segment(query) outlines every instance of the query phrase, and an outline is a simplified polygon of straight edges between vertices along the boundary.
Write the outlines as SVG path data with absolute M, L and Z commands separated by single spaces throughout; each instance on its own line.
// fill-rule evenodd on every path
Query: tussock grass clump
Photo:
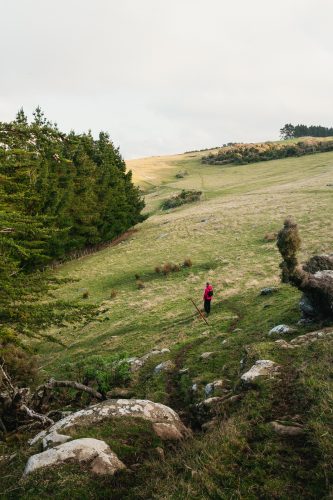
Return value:
M 137 284 L 137 288 L 140 290 L 145 288 L 145 285 L 143 281 L 142 280 L 138 280 L 136 284 Z
M 135 273 L 135 278 L 136 280 L 140 280 L 141 277 L 140 276 L 138 273 Z
M 187 268 L 192 267 L 193 264 L 191 259 L 190 258 L 186 258 L 183 263 L 183 267 Z
M 113 299 L 117 296 L 118 292 L 117 291 L 113 289 L 112 291 L 111 289 L 110 298 Z
M 83 291 L 82 296 L 83 299 L 85 299 L 89 298 L 89 292 L 90 291 L 87 290 Z
M 199 201 L 202 194 L 202 191 L 189 190 L 185 190 L 183 189 L 180 194 L 175 195 L 168 199 L 163 201 L 161 207 L 164 210 L 175 208 L 184 204 Z
M 156 266 L 154 270 L 155 270 L 155 273 L 159 274 L 163 271 L 162 270 L 161 266 Z

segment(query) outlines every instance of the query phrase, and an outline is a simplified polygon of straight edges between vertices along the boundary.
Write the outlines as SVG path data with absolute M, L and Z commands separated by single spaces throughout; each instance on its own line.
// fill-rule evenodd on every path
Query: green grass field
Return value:
M 40 378 L 78 378 L 89 359 L 109 360 L 115 357 L 142 356 L 154 347 L 169 348 L 171 352 L 151 359 L 133 378 L 130 387 L 133 396 L 169 404 L 190 420 L 189 409 L 192 404 L 203 399 L 205 384 L 219 378 L 228 378 L 237 393 L 241 371 L 240 361 L 245 359 L 243 371 L 257 359 L 271 359 L 286 367 L 283 389 L 274 382 L 261 383 L 255 390 L 247 392 L 241 402 L 221 416 L 220 424 L 210 432 L 195 434 L 193 439 L 177 448 L 166 448 L 166 458 L 163 463 L 144 453 L 142 467 L 128 480 L 125 475 L 116 480 L 102 482 L 98 493 L 93 479 L 85 477 L 84 486 L 72 487 L 78 481 L 77 470 L 70 470 L 66 477 L 60 472 L 40 480 L 31 480 L 24 494 L 21 485 L 7 497 L 41 498 L 56 485 L 63 485 L 63 499 L 69 493 L 75 498 L 320 498 L 329 497 L 332 479 L 332 411 L 328 409 L 332 396 L 332 353 L 328 340 L 289 352 L 278 349 L 267 333 L 275 324 L 286 323 L 295 326 L 300 316 L 298 309 L 299 291 L 279 283 L 279 255 L 274 241 L 265 241 L 265 234 L 279 231 L 285 218 L 291 214 L 298 222 L 303 243 L 301 258 L 333 251 L 333 187 L 333 152 L 241 166 L 206 166 L 199 161 L 204 152 L 128 161 L 136 181 L 146 193 L 146 211 L 150 217 L 130 237 L 115 246 L 58 267 L 54 273 L 68 281 L 52 292 L 51 302 L 56 300 L 95 305 L 99 312 L 95 319 L 51 328 L 47 332 L 55 341 L 27 339 L 26 343 L 37 356 Z M 283 415 L 300 413 L 308 432 L 306 439 L 292 442 L 277 436 L 271 431 L 268 422 Z M 203 192 L 201 201 L 168 211 L 160 210 L 161 202 L 182 189 L 195 189 Z M 209 326 L 202 321 L 188 299 L 192 298 L 201 307 L 203 288 L 207 280 L 215 287 Z M 153 375 L 154 365 L 171 358 L 178 368 L 189 368 L 188 374 L 181 379 L 164 374 Z M 189 257 L 194 266 L 165 276 L 154 271 L 155 266 L 168 262 L 180 264 Z M 16 478 L 20 475 L 26 451 L 24 444 L 19 443 L 20 451 L 16 465 Z M 263 286 L 279 286 L 278 293 L 268 297 L 258 296 Z M 199 357 L 204 351 L 214 351 L 214 357 L 203 363 Z M 146 288 L 137 289 L 135 274 L 139 275 Z M 186 170 L 189 174 L 180 180 L 174 177 L 179 170 Z M 194 395 L 190 389 L 195 382 L 199 390 Z M 89 298 L 82 298 L 83 291 L 89 291 Z M 298 327 L 298 334 L 310 330 Z

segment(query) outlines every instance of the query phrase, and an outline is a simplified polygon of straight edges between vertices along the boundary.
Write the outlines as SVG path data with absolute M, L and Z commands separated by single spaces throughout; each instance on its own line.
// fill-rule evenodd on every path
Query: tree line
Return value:
M 127 172 L 124 160 L 107 133 L 101 132 L 96 140 L 91 133 L 77 134 L 73 131 L 66 133 L 61 132 L 56 124 L 48 121 L 39 107 L 34 112 L 34 119 L 29 123 L 23 109 L 11 123 L 0 123 L 0 324 L 8 315 L 8 309 L 4 306 L 32 293 L 34 288 L 41 290 L 37 272 L 53 259 L 63 259 L 70 251 L 110 241 L 145 218 L 141 213 L 145 203 L 138 188 L 133 185 L 131 171 Z
M 280 135 L 283 140 L 308 136 L 313 137 L 333 137 L 333 126 L 332 128 L 316 125 L 312 125 L 308 126 L 303 124 L 293 125 L 289 123 L 284 125 L 280 130 Z

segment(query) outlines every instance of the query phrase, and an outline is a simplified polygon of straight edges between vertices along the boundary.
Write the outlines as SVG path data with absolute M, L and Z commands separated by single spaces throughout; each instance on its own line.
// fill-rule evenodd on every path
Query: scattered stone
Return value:
M 214 417 L 214 418 L 210 420 L 207 422 L 203 423 L 201 427 L 203 431 L 208 431 L 217 426 L 219 421 L 217 417 Z
M 136 372 L 137 371 L 144 366 L 148 359 L 149 359 L 154 356 L 163 354 L 171 352 L 170 351 L 170 349 L 166 348 L 161 349 L 161 350 L 157 348 L 153 348 L 151 351 L 139 358 L 135 357 L 131 357 L 123 361 L 128 363 L 132 372 Z
M 270 360 L 257 360 L 255 364 L 250 369 L 250 370 L 245 373 L 241 376 L 241 380 L 246 383 L 250 383 L 257 379 L 257 378 L 262 376 L 266 377 L 270 377 L 274 375 L 279 370 L 280 366 L 276 363 Z
M 242 329 L 241 328 L 237 328 L 232 331 L 233 333 L 237 333 L 242 332 Z
M 270 336 L 292 333 L 296 331 L 295 328 L 293 328 L 287 325 L 281 324 L 280 324 L 271 329 L 268 334 Z
M 222 342 L 223 345 L 227 344 L 228 342 L 227 338 L 226 340 L 225 338 Z
M 266 287 L 260 290 L 260 296 L 263 296 L 272 295 L 272 294 L 277 292 L 278 290 L 278 288 L 276 287 Z
M 230 381 L 226 379 L 221 379 L 208 383 L 205 387 L 205 394 L 208 396 L 213 393 L 216 395 L 223 395 L 223 393 L 229 392 L 230 386 Z
M 189 369 L 187 368 L 182 368 L 184 369 L 180 369 L 178 373 L 180 374 L 178 375 L 180 375 L 188 374 L 189 373 Z
M 165 348 L 161 349 L 160 353 L 162 354 L 166 353 L 170 353 L 170 349 L 168 348 Z
M 175 370 L 176 368 L 175 363 L 170 360 L 166 360 L 168 361 L 165 361 L 156 366 L 154 370 L 154 373 L 167 372 L 171 372 Z
M 201 360 L 204 360 L 212 358 L 216 353 L 214 352 L 205 352 L 201 354 L 200 357 Z
M 306 434 L 304 428 L 300 425 L 283 425 L 275 421 L 274 421 L 270 423 L 276 433 L 282 436 L 289 436 L 287 437 L 294 436 L 298 436 Z
M 43 450 L 54 447 L 54 446 L 62 444 L 72 439 L 71 437 L 63 434 L 59 434 L 55 431 L 47 435 L 42 441 Z
M 198 390 L 198 384 L 196 383 L 194 384 L 193 384 L 191 388 L 192 392 L 197 392 Z
M 100 422 L 104 422 L 111 418 L 122 417 L 141 418 L 156 423 L 165 423 L 174 425 L 179 431 L 183 438 L 189 436 L 189 431 L 184 425 L 175 411 L 165 405 L 147 400 L 133 399 L 112 399 L 107 400 L 74 413 L 55 423 L 50 428 L 39 433 L 29 442 L 32 445 L 37 443 L 43 439 L 48 437 L 50 433 L 69 430 L 74 427 L 85 426 L 92 426 Z
M 277 346 L 283 349 L 293 349 L 297 347 L 290 344 L 290 343 L 283 339 L 279 339 L 275 341 L 275 344 L 279 345 Z
M 153 425 L 153 429 L 157 435 L 159 437 L 163 440 L 168 440 L 177 441 L 182 439 L 183 437 L 182 433 L 179 430 L 175 425 L 167 423 L 154 423 Z
M 300 347 L 300 346 L 309 344 L 321 339 L 326 339 L 333 338 L 333 329 L 329 328 L 328 329 L 317 331 L 306 333 L 308 334 L 301 335 L 291 340 L 290 342 L 280 339 L 274 342 L 280 347 L 286 349 L 292 349 Z
M 112 475 L 118 470 L 127 468 L 119 459 L 116 454 L 112 452 L 109 446 L 103 441 L 91 438 L 82 438 L 55 447 L 38 454 L 34 455 L 29 458 L 24 471 L 24 475 L 29 474 L 41 468 L 60 465 L 69 462 L 75 462 L 81 464 L 89 465 L 90 470 L 94 473 L 100 475 Z
M 215 405 L 224 401 L 224 398 L 222 397 L 211 397 L 202 401 L 200 404 L 204 406 L 210 406 Z

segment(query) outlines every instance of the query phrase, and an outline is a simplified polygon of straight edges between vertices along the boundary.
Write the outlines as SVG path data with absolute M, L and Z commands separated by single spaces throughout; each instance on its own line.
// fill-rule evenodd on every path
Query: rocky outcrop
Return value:
M 190 431 L 186 428 L 175 411 L 165 405 L 147 400 L 133 399 L 117 399 L 112 400 L 107 400 L 79 411 L 71 414 L 55 423 L 47 430 L 42 431 L 30 441 L 31 445 L 36 443 L 44 439 L 47 440 L 52 433 L 64 433 L 75 427 L 84 426 L 91 426 L 97 423 L 106 421 L 111 418 L 123 417 L 140 418 L 150 421 L 154 424 L 167 424 L 175 429 L 174 436 L 177 435 L 177 439 L 184 438 L 190 435 Z
M 213 394 L 216 396 L 220 396 L 227 392 L 229 392 L 230 386 L 230 380 L 226 379 L 219 379 L 205 385 L 205 392 L 206 396 Z
M 297 224 L 290 219 L 288 219 L 284 222 L 284 226 L 278 234 L 277 245 L 282 256 L 283 260 L 280 266 L 282 270 L 282 282 L 289 283 L 303 292 L 303 304 L 306 297 L 306 304 L 300 306 L 304 316 L 306 318 L 310 312 L 311 317 L 322 319 L 333 319 L 333 255 L 321 255 L 312 257 L 305 265 L 301 266 L 298 261 L 297 254 L 301 245 Z
M 25 476 L 41 468 L 61 465 L 70 462 L 87 465 L 92 472 L 99 475 L 112 475 L 118 470 L 127 468 L 119 459 L 116 454 L 112 452 L 109 446 L 103 441 L 91 438 L 82 438 L 63 444 L 57 446 L 41 453 L 33 455 L 29 458 L 24 471 Z
M 270 378 L 274 376 L 279 370 L 280 366 L 273 361 L 269 360 L 257 360 L 255 364 L 248 371 L 244 373 L 241 377 L 242 382 L 246 383 L 246 384 L 254 382 L 257 378 L 262 377 Z

